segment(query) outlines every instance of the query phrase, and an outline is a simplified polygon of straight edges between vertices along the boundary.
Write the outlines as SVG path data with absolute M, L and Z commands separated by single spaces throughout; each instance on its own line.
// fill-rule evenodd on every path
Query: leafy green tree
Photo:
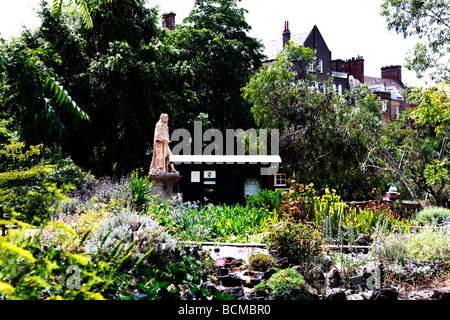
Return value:
M 0 48 L 0 80 L 3 84 L 2 89 L 2 95 L 0 108 L 2 112 L 11 115 L 16 115 L 20 122 L 27 125 L 40 123 L 42 128 L 43 125 L 50 134 L 54 134 L 56 129 L 61 136 L 65 126 L 61 119 L 61 114 L 65 114 L 69 116 L 70 120 L 89 120 L 89 117 L 75 102 L 57 79 L 58 78 L 52 69 L 47 67 L 47 63 L 51 58 L 45 48 L 38 46 L 32 49 L 25 48 L 20 44 L 10 46 L 4 43 Z M 39 132 L 33 131 L 34 136 Z
M 76 135 L 65 136 L 58 141 L 66 155 L 70 155 L 76 163 L 98 175 L 115 173 L 130 172 L 136 168 L 149 166 L 152 146 L 154 126 L 162 112 L 170 114 L 171 127 L 176 127 L 178 119 L 188 116 L 189 100 L 192 94 L 189 87 L 193 77 L 189 67 L 180 57 L 179 50 L 166 43 L 167 31 L 158 27 L 159 16 L 157 10 L 146 8 L 143 1 L 128 0 L 124 1 L 96 1 L 90 8 L 90 16 L 93 23 L 92 28 L 75 28 L 71 23 L 71 17 L 65 14 L 55 16 L 49 6 L 43 6 L 41 13 L 42 24 L 35 33 L 24 34 L 23 39 L 26 47 L 33 48 L 44 46 L 53 55 L 58 57 L 58 61 L 49 61 L 48 66 L 63 79 L 68 91 L 89 114 L 91 119 L 91 124 L 71 124 L 66 126 Z
M 425 39 L 424 43 L 417 43 L 407 59 L 406 67 L 411 70 L 414 70 L 419 78 L 423 77 L 426 71 L 431 71 L 431 79 L 439 81 L 444 80 L 448 80 L 450 75 L 449 63 L 450 23 L 450 4 L 449 0 L 383 0 L 381 7 L 381 14 L 385 17 L 388 24 L 388 29 L 402 34 L 405 38 L 416 34 L 421 39 Z
M 231 128 L 248 128 L 254 124 L 250 111 L 250 105 L 241 97 L 241 88 L 245 86 L 251 75 L 253 70 L 259 68 L 263 57 L 261 41 L 249 36 L 248 31 L 252 28 L 246 23 L 245 16 L 246 10 L 237 6 L 238 0 L 196 0 L 194 8 L 184 22 L 172 33 L 174 46 L 182 51 L 184 59 L 192 69 L 195 76 L 195 81 L 192 88 L 196 95 L 193 105 L 195 114 L 204 113 L 208 114 L 213 127 L 220 129 Z
M 416 104 L 416 107 L 409 112 L 407 119 L 414 119 L 416 135 L 420 135 L 420 139 L 414 146 L 427 146 L 426 151 L 422 151 L 423 156 L 420 174 L 416 179 L 419 186 L 423 191 L 431 195 L 436 203 L 441 206 L 448 206 L 447 202 L 449 198 L 448 183 L 449 179 L 448 170 L 450 167 L 448 163 L 449 155 L 447 149 L 448 140 L 450 135 L 450 99 L 449 95 L 450 89 L 449 85 L 445 84 L 439 86 L 422 89 L 417 88 L 411 91 L 408 98 L 408 102 Z
M 271 64 L 263 66 L 251 79 L 243 91 L 243 97 L 253 104 L 252 111 L 256 122 L 260 127 L 280 129 L 280 153 L 287 170 L 294 171 L 297 178 L 305 182 L 311 182 L 321 187 L 332 187 L 338 190 L 345 188 L 354 191 L 366 180 L 360 167 L 367 151 L 366 143 L 371 133 L 378 131 L 381 125 L 381 115 L 375 94 L 365 87 L 356 89 L 350 92 L 347 97 L 342 97 L 333 91 L 331 80 L 321 83 L 322 90 L 317 90 L 318 79 L 312 68 L 315 64 L 315 54 L 312 49 L 290 42 Z M 353 107 L 350 102 L 358 100 L 358 108 Z
M 91 12 L 91 8 L 95 2 L 91 0 L 69 0 L 67 6 L 71 9 L 71 13 L 74 15 L 78 13 L 81 19 L 84 26 L 89 29 L 93 27 L 93 24 L 90 12 Z M 62 14 L 64 4 L 63 0 L 53 0 L 52 7 L 52 13 L 54 16 L 58 16 Z M 105 0 L 102 2 L 111 2 L 114 0 Z

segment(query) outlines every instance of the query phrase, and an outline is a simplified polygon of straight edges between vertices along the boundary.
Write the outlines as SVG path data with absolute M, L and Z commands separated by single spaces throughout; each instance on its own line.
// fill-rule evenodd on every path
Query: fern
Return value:
M 45 118 L 50 124 L 49 129 L 57 129 L 61 135 L 65 128 L 59 117 L 58 117 L 54 108 L 49 103 L 49 98 L 56 98 L 56 102 L 64 108 L 73 117 L 82 120 L 90 121 L 89 116 L 83 111 L 78 106 L 55 78 L 51 70 L 44 66 L 39 66 L 35 59 L 42 55 L 42 51 L 38 50 L 29 50 L 20 52 L 16 52 L 10 57 L 6 57 L 0 54 L 0 71 L 5 72 L 12 81 L 19 98 L 24 106 L 31 105 L 36 106 L 38 111 L 35 116 L 36 118 L 41 117 Z
M 80 14 L 81 19 L 84 27 L 88 29 L 93 29 L 93 23 L 92 18 L 90 12 L 90 0 L 68 0 L 68 6 L 78 11 Z M 63 0 L 53 0 L 52 9 L 52 15 L 56 16 L 60 16 L 62 12 L 62 8 Z M 111 3 L 115 0 L 100 0 L 100 2 L 107 3 Z

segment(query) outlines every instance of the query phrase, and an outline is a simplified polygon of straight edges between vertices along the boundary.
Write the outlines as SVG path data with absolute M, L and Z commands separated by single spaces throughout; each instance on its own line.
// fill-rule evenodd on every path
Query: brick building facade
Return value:
M 320 82 L 327 80 L 332 76 L 335 90 L 342 94 L 346 90 L 357 82 L 364 83 L 379 96 L 381 100 L 380 107 L 383 113 L 383 121 L 390 121 L 397 120 L 402 112 L 411 107 L 406 101 L 404 94 L 405 86 L 402 81 L 402 67 L 398 65 L 385 66 L 381 68 L 381 77 L 366 76 L 364 69 L 364 58 L 360 56 L 345 60 L 341 59 L 332 60 L 332 54 L 317 26 L 314 26 L 311 31 L 297 34 L 291 34 L 289 27 L 289 22 L 286 21 L 284 27 L 282 38 L 270 41 L 265 43 L 265 53 L 267 57 L 266 63 L 269 63 L 275 59 L 277 54 L 281 52 L 286 43 L 290 40 L 294 42 L 316 50 L 316 54 L 318 66 L 317 76 Z
M 332 59 L 332 53 L 328 47 L 316 24 L 310 31 L 304 33 L 292 34 L 289 29 L 289 22 L 286 20 L 281 38 L 264 43 L 265 49 L 265 54 L 267 58 L 265 62 L 269 63 L 275 60 L 277 54 L 281 52 L 289 40 L 293 41 L 295 43 L 303 45 L 312 49 L 316 50 L 317 68 L 317 76 L 319 81 L 318 86 L 320 86 L 320 82 L 328 80 L 331 74 L 333 77 L 333 81 L 336 91 L 342 94 L 346 90 L 348 89 L 348 74 L 344 72 L 341 72 L 333 68 Z

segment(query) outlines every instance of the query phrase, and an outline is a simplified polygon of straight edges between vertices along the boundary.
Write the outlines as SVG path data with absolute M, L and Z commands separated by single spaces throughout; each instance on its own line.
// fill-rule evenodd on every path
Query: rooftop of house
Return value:
M 267 60 L 273 60 L 275 59 L 277 54 L 278 54 L 282 51 L 283 47 L 283 39 L 281 36 L 280 38 L 266 42 L 264 44 L 265 48 L 263 53 L 267 56 Z M 291 34 L 290 39 L 292 41 L 295 43 L 300 44 L 304 44 L 304 43 L 310 34 L 312 32 L 310 31 L 306 32 L 305 32 L 297 34 Z
M 368 76 L 364 76 L 364 83 L 367 84 L 368 88 L 376 92 L 387 92 L 391 93 L 391 96 L 395 97 L 396 100 L 402 100 L 405 98 L 403 92 L 405 86 L 399 81 L 387 78 L 374 77 Z M 350 74 L 349 79 L 350 84 L 357 82 L 361 82 Z

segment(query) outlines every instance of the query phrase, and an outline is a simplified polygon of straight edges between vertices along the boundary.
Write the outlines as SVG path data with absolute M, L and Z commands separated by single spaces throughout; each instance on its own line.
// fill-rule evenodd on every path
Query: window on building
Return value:
M 339 96 L 342 96 L 343 94 L 343 88 L 342 84 L 338 84 L 338 92 Z
M 244 197 L 253 196 L 251 195 L 256 195 L 261 188 L 261 183 L 259 179 L 249 178 L 244 180 Z
M 388 101 L 382 101 L 381 104 L 381 108 L 383 112 L 387 112 L 388 108 Z
M 286 175 L 284 174 L 275 174 L 274 179 L 274 186 L 286 186 Z
M 397 107 L 395 107 L 395 120 L 399 120 L 399 115 L 400 117 L 399 112 L 399 108 Z
M 320 60 L 319 58 L 318 63 L 318 71 L 319 73 L 323 73 L 323 60 Z

